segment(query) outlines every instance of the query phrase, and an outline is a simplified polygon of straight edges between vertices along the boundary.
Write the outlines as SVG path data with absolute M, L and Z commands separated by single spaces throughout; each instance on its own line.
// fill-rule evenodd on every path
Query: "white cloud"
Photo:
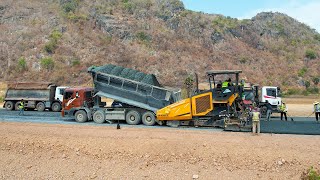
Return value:
M 279 12 L 284 13 L 298 20 L 299 21 L 304 23 L 315 29 L 319 32 L 320 32 L 320 12 L 318 12 L 320 9 L 320 1 L 311 1 L 307 3 L 302 4 L 302 3 L 296 0 L 290 0 L 287 5 L 279 8 L 274 8 L 258 9 L 251 12 L 250 12 L 242 17 L 239 18 L 242 19 L 246 19 L 251 18 L 260 12 L 271 12 L 269 11 L 275 12 Z

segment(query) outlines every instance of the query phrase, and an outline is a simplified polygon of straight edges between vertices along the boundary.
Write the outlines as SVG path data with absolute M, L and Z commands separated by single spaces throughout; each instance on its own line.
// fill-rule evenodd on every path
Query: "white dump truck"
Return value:
M 4 108 L 8 110 L 18 110 L 18 107 L 21 100 L 25 101 L 25 109 L 37 109 L 37 111 L 43 111 L 46 109 L 51 110 L 55 112 L 61 111 L 64 91 L 67 87 L 61 87 L 63 86 L 58 87 L 51 83 L 38 83 L 21 82 L 17 83 L 8 83 L 8 88 L 5 94 L 4 101 Z

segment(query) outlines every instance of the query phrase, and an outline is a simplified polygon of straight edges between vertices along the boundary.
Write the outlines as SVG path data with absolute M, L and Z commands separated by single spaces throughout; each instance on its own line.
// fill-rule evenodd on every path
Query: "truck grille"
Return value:
M 207 96 L 203 96 L 195 99 L 196 101 L 196 114 L 198 114 L 206 112 L 211 108 L 210 99 L 210 95 L 205 95 Z

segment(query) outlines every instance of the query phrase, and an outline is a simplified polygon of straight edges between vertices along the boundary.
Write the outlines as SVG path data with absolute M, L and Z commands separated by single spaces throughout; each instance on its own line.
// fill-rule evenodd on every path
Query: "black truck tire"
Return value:
M 137 125 L 141 123 L 141 118 L 140 113 L 134 110 L 129 111 L 126 115 L 126 120 L 127 124 L 132 125 Z
M 75 115 L 75 120 L 80 123 L 83 123 L 87 121 L 88 119 L 87 114 L 84 110 L 80 110 L 76 112 Z
M 103 111 L 101 110 L 96 111 L 93 115 L 93 121 L 96 123 L 101 124 L 105 122 L 105 115 Z
M 51 107 L 51 108 L 53 112 L 57 112 L 61 111 L 61 104 L 58 102 L 54 102 Z
M 156 121 L 155 114 L 152 112 L 149 111 L 145 112 L 142 116 L 142 120 L 143 124 L 147 126 L 151 126 L 155 125 Z
M 267 116 L 267 107 L 265 106 L 261 106 L 260 109 L 261 117 L 264 118 Z
M 5 109 L 10 111 L 14 109 L 14 105 L 12 101 L 7 101 L 5 104 Z
M 37 111 L 41 112 L 45 110 L 45 104 L 42 102 L 38 102 L 36 106 Z
M 19 101 L 15 103 L 15 110 L 19 110 L 19 107 L 20 101 Z

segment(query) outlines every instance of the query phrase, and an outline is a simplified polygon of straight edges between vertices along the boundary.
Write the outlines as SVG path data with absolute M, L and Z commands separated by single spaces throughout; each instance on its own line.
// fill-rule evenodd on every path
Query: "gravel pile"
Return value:
M 154 74 L 146 74 L 142 72 L 132 69 L 114 65 L 110 64 L 107 65 L 98 67 L 96 67 L 90 70 L 97 72 L 101 72 L 112 75 L 117 76 L 136 81 L 148 84 L 161 87 L 161 86 Z

